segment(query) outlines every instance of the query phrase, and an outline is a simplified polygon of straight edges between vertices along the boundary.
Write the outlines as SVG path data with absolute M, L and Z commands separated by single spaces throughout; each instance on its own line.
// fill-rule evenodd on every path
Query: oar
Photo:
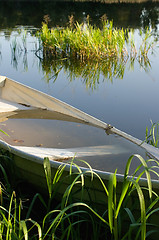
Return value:
M 144 149 L 153 157 L 159 161 L 159 149 L 151 145 L 147 144 L 147 143 L 136 138 L 120 130 L 119 130 L 116 128 L 109 125 L 110 126 L 106 129 L 106 133 L 109 134 L 115 134 L 122 137 L 139 146 Z

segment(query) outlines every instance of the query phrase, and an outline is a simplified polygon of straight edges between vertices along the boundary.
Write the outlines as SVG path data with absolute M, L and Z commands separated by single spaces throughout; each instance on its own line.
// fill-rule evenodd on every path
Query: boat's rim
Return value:
M 44 159 L 43 157 L 37 156 L 34 155 L 18 149 L 18 146 L 13 146 L 9 144 L 4 141 L 0 140 L 0 146 L 11 153 L 23 158 L 27 158 L 27 160 L 43 165 Z M 101 179 L 105 180 L 109 180 L 110 176 L 115 173 L 111 172 L 110 172 L 94 169 L 90 169 L 86 167 L 82 167 L 80 166 L 81 171 L 86 174 L 90 176 L 93 172 L 98 175 Z M 65 165 L 65 171 L 70 172 L 70 167 L 71 165 L 71 169 L 74 174 L 78 170 L 76 166 L 69 163 L 59 161 L 50 159 L 49 158 L 51 166 L 57 169 L 59 167 L 62 165 Z M 159 180 L 153 179 L 151 179 L 152 185 L 152 187 L 159 189 Z M 124 180 L 124 174 L 122 174 L 116 173 L 117 181 L 122 183 Z M 147 186 L 147 179 L 145 178 L 140 178 L 139 182 L 141 186 Z M 128 179 L 130 179 L 133 177 L 129 176 L 128 175 Z

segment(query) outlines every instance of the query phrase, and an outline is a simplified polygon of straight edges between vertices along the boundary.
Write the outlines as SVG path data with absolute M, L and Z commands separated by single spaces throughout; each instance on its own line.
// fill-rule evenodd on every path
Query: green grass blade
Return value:
M 113 232 L 114 224 L 114 215 L 116 211 L 116 180 L 117 182 L 116 177 L 116 170 L 115 173 L 110 175 L 108 189 L 109 194 L 108 197 L 108 213 L 109 225 L 111 233 Z
M 59 212 L 59 214 L 55 217 L 43 238 L 44 240 L 52 229 L 52 231 L 55 231 L 59 224 L 61 223 L 63 216 L 65 216 L 65 213 L 69 210 L 80 206 L 81 207 L 85 207 L 100 220 L 108 226 L 109 226 L 109 223 L 103 218 L 95 211 L 88 205 L 84 203 L 80 203 L 76 202 L 78 203 L 74 203 L 66 207 Z M 48 214 L 47 214 L 44 221 L 45 221 L 47 217 L 51 214 L 53 214 L 59 211 L 52 211 Z M 43 221 L 43 225 L 45 224 Z
M 50 163 L 49 158 L 45 157 L 47 158 L 44 158 L 44 162 L 43 162 L 45 173 L 47 183 L 49 195 L 50 199 L 51 197 L 52 191 L 52 187 L 51 172 L 51 167 Z
M 47 208 L 47 206 L 43 198 L 42 197 L 39 193 L 36 193 L 34 196 L 32 201 L 28 209 L 26 216 L 27 220 L 29 218 L 31 213 L 33 209 L 33 207 L 35 203 L 36 200 L 39 199 L 45 208 L 46 210 Z
M 0 128 L 0 132 L 1 132 L 7 136 L 9 137 L 9 135 L 1 129 Z
M 27 240 L 28 240 L 28 228 L 27 230 L 26 222 L 23 220 L 21 220 L 19 224 L 20 226 L 20 230 L 21 228 L 24 234 L 24 239 Z
M 130 183 L 131 182 L 127 181 L 125 182 L 124 183 L 122 189 L 122 190 L 118 204 L 116 211 L 115 218 L 117 218 L 120 210 L 125 197 L 127 195 L 128 189 L 130 185 Z
M 141 240 L 145 240 L 146 234 L 146 216 L 145 203 L 144 196 L 140 186 L 137 182 L 132 179 L 131 181 L 132 181 L 135 186 L 136 189 L 138 194 L 140 204 L 141 218 Z

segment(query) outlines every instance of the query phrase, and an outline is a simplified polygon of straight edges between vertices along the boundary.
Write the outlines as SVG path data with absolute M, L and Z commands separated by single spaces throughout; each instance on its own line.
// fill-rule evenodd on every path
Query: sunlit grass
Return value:
M 55 27 L 50 29 L 47 23 L 43 22 L 41 30 L 37 36 L 40 38 L 41 43 L 36 53 L 40 60 L 45 76 L 48 81 L 51 79 L 56 80 L 61 70 L 64 69 L 68 74 L 70 81 L 81 76 L 87 88 L 96 89 L 99 83 L 100 78 L 107 79 L 111 81 L 116 78 L 121 79 L 123 78 L 127 64 L 129 64 L 131 70 L 134 69 L 135 61 L 147 72 L 151 67 L 148 55 L 151 49 L 153 49 L 155 40 L 153 40 L 151 30 L 147 29 L 144 31 L 140 31 L 140 45 L 136 44 L 136 40 L 132 29 L 119 29 L 113 26 L 113 22 L 107 20 L 106 21 L 104 15 L 101 21 L 100 27 L 90 24 L 88 16 L 86 22 L 79 24 L 78 22 L 74 23 L 73 16 L 69 16 L 69 24 L 65 27 Z
M 67 78 L 71 81 L 79 77 L 88 88 L 93 90 L 97 88 L 100 82 L 107 79 L 112 82 L 115 79 L 123 79 L 126 67 L 129 66 L 129 70 L 133 70 L 136 62 L 138 63 L 140 67 L 146 71 L 149 71 L 151 67 L 151 63 L 149 59 L 149 54 L 153 48 L 155 41 L 150 30 L 140 31 L 140 43 L 136 44 L 136 40 L 132 29 L 118 29 L 113 26 L 113 22 L 107 20 L 103 17 L 98 27 L 90 24 L 88 17 L 86 22 L 79 24 L 78 22 L 74 23 L 74 17 L 70 16 L 68 25 L 65 27 L 55 27 L 51 29 L 48 26 L 44 21 L 41 31 L 36 36 L 35 46 L 36 50 L 32 50 L 38 58 L 47 81 L 51 80 L 55 81 L 62 69 L 68 74 Z M 20 58 L 21 59 L 25 70 L 27 71 L 28 67 L 27 56 L 28 51 L 27 34 L 23 29 L 19 34 L 20 38 L 15 37 L 11 44 L 11 55 L 12 57 L 11 62 L 15 68 L 18 68 Z
M 127 31 L 123 29 L 119 29 L 113 28 L 113 21 L 102 21 L 102 29 L 91 25 L 88 19 L 87 23 L 80 24 L 77 22 L 72 26 L 72 25 L 65 28 L 55 28 L 49 29 L 47 24 L 43 22 L 42 29 L 40 35 L 44 48 L 44 50 L 49 52 L 56 57 L 67 57 L 73 59 L 78 59 L 82 61 L 95 58 L 99 60 L 112 57 L 115 58 L 125 58 L 128 54 L 126 50 L 125 39 L 127 35 Z
M 44 49 L 44 55 L 52 55 L 56 58 L 66 58 L 83 61 L 95 59 L 98 60 L 104 60 L 109 58 L 118 59 L 125 59 L 129 57 L 133 58 L 137 56 L 146 58 L 149 51 L 152 47 L 152 41 L 149 41 L 151 36 L 151 31 L 147 29 L 144 33 L 140 33 L 142 37 L 142 41 L 139 49 L 136 48 L 133 31 L 129 29 L 118 29 L 113 26 L 113 22 L 106 20 L 103 16 L 102 21 L 102 26 L 101 28 L 94 26 L 89 23 L 89 17 L 87 18 L 87 22 L 80 24 L 78 22 L 74 23 L 72 15 L 69 19 L 69 26 L 61 28 L 59 27 L 49 29 L 47 23 L 43 22 L 41 31 L 39 35 Z

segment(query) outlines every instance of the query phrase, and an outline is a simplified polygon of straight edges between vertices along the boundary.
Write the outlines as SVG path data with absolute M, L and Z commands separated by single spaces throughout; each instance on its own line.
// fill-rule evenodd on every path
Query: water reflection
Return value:
M 19 64 L 21 60 L 22 62 L 23 68 L 26 72 L 28 68 L 27 52 L 27 48 L 26 41 L 27 37 L 25 32 L 25 36 L 22 36 L 22 41 L 23 45 L 21 46 L 19 42 L 18 43 L 16 36 L 11 43 L 10 48 L 11 46 L 11 64 L 17 71 L 18 67 L 18 63 Z
M 147 73 L 151 69 L 151 65 L 148 57 L 144 55 L 141 55 L 137 57 L 132 54 L 130 57 L 124 58 L 108 58 L 104 60 L 100 61 L 89 61 L 85 62 L 78 60 L 75 61 L 67 59 L 55 59 L 51 57 L 45 55 L 39 46 L 37 46 L 35 41 L 34 45 L 36 45 L 35 55 L 40 60 L 39 63 L 40 70 L 42 70 L 45 76 L 46 81 L 48 82 L 53 79 L 54 83 L 63 69 L 67 74 L 67 78 L 70 82 L 75 80 L 76 78 L 80 78 L 86 86 L 86 88 L 96 89 L 100 83 L 100 79 L 106 80 L 106 79 L 112 82 L 115 78 L 123 79 L 125 71 L 128 65 L 129 70 L 134 70 L 134 65 L 137 60 L 139 64 Z M 10 46 L 11 46 L 11 63 L 14 69 L 18 70 L 18 65 L 23 66 L 23 70 L 26 71 L 28 70 L 28 56 L 27 58 L 28 51 L 25 47 L 20 44 L 15 38 Z
M 35 58 L 35 54 L 37 44 L 37 40 L 34 36 L 37 30 L 38 29 L 36 29 L 32 27 L 22 27 L 22 26 L 14 29 L 10 32 L 6 31 L 3 32 L 3 35 L 7 41 L 1 41 L 3 45 L 6 42 L 8 42 L 10 45 L 10 49 L 11 55 L 10 53 L 11 59 L 11 64 L 13 68 L 17 71 L 19 70 L 19 65 L 23 70 L 24 72 L 28 71 L 29 65 L 28 55 L 31 51 L 33 53 L 31 58 Z M 5 51 L 1 57 L 3 58 L 5 53 Z
M 113 20 L 114 26 L 121 27 L 142 28 L 150 26 L 154 29 L 157 35 L 157 30 L 159 10 L 159 2 L 149 2 L 133 4 L 127 3 L 128 4 L 122 3 L 118 4 L 118 3 L 111 4 L 92 2 L 87 2 L 55 1 L 47 1 L 35 0 L 30 2 L 24 1 L 0 1 L 0 29 L 11 29 L 18 25 L 24 25 L 37 27 L 41 27 L 41 23 L 44 15 L 48 14 L 52 20 L 50 25 L 54 26 L 57 25 L 62 26 L 66 25 L 68 20 L 68 16 L 73 14 L 78 22 L 83 22 L 88 14 L 89 14 L 93 24 L 99 21 L 100 17 L 106 13 L 108 20 Z
M 102 75 L 103 79 L 107 79 L 112 82 L 114 78 L 120 78 L 122 79 L 124 74 L 125 68 L 125 62 L 120 59 L 116 59 L 116 61 L 111 60 L 113 59 L 108 59 L 104 61 L 100 62 L 101 61 L 88 61 L 87 63 L 78 61 L 74 61 L 74 62 L 67 60 L 48 61 L 48 60 L 45 59 L 41 60 L 41 65 L 46 77 L 47 81 L 50 81 L 52 78 L 55 82 L 60 72 L 63 70 L 68 74 L 68 78 L 71 82 L 77 78 L 81 78 L 83 82 L 86 86 L 88 88 L 96 89 L 98 84 L 100 83 L 100 79 Z
M 19 1 L 9 2 L 11 1 L 0 2 L 0 27 L 1 28 L 6 40 L 10 40 L 12 35 L 15 34 L 15 29 L 20 31 L 20 25 L 27 26 L 27 30 L 32 37 L 38 28 L 40 28 L 44 15 L 49 14 L 51 21 L 49 26 L 66 26 L 68 21 L 68 16 L 72 14 L 78 22 L 83 22 L 86 18 L 90 14 L 91 24 L 98 24 L 101 16 L 105 13 L 109 21 L 113 18 L 113 23 L 115 27 L 122 27 L 126 28 L 129 27 L 135 29 L 141 29 L 144 31 L 145 27 L 151 28 L 156 38 L 158 38 L 158 27 L 159 3 L 154 3 L 150 2 L 139 4 L 106 4 L 91 2 L 72 2 L 58 1 L 60 2 L 52 1 L 37 1 L 28 2 Z M 78 61 L 74 62 L 70 62 L 69 60 L 63 59 L 56 60 L 45 58 L 42 53 L 38 53 L 37 55 L 40 60 L 40 67 L 46 76 L 47 82 L 51 79 L 56 80 L 62 69 L 66 71 L 71 82 L 72 80 L 79 76 L 89 89 L 90 88 L 95 89 L 99 83 L 100 77 L 113 81 L 114 78 L 118 78 L 122 79 L 124 75 L 126 67 L 133 70 L 136 59 L 139 65 L 146 71 L 150 71 L 151 64 L 148 58 L 142 57 L 137 58 L 132 57 L 127 59 L 118 59 L 114 60 L 108 59 L 102 63 L 100 62 L 92 61 L 87 63 L 82 63 Z M 35 41 L 33 48 L 28 50 L 28 46 L 25 46 L 27 37 L 22 38 L 24 34 L 21 34 L 22 41 L 19 45 L 17 39 L 11 39 L 11 64 L 13 68 L 18 70 L 18 65 L 22 65 L 24 71 L 28 71 L 28 51 L 37 50 L 36 41 Z M 0 51 L 0 57 L 3 57 Z M 36 12 L 36 15 L 31 13 Z
M 40 42 L 38 42 L 38 38 L 31 36 L 30 32 L 22 29 L 19 30 L 17 36 L 13 38 L 10 45 L 11 51 L 11 63 L 13 67 L 17 70 L 19 65 L 23 67 L 23 71 L 28 71 L 28 53 L 32 51 L 34 58 L 39 58 L 39 68 L 43 71 L 46 81 L 48 82 L 51 80 L 56 81 L 60 72 L 64 70 L 67 75 L 67 79 L 71 82 L 75 80 L 76 78 L 80 78 L 82 82 L 87 86 L 85 87 L 93 90 L 97 88 L 102 78 L 102 81 L 108 80 L 112 82 L 115 78 L 123 79 L 124 75 L 126 69 L 133 71 L 135 63 L 138 62 L 139 66 L 143 68 L 147 72 L 151 69 L 151 65 L 148 56 L 143 54 L 137 54 L 137 52 L 132 53 L 128 56 L 124 58 L 116 58 L 110 57 L 104 60 L 100 61 L 93 60 L 87 62 L 78 60 L 71 60 L 67 58 L 56 59 L 47 54 L 46 55 Z M 28 43 L 30 40 L 28 39 L 32 39 L 32 43 L 30 47 Z

